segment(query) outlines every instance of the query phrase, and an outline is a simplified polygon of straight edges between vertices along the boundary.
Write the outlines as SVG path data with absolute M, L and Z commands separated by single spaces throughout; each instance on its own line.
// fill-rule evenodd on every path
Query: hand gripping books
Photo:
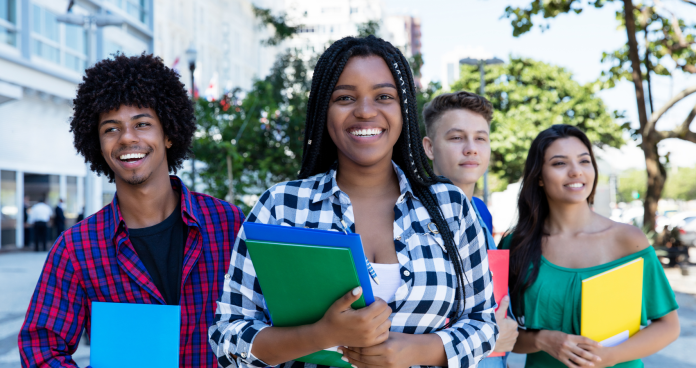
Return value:
M 581 323 L 581 335 L 599 342 L 604 346 L 615 346 L 625 341 L 631 336 L 640 330 L 640 325 L 642 306 L 643 272 L 644 262 L 643 258 L 637 258 L 631 261 L 610 270 L 586 279 L 582 280 Z
M 374 300 L 361 240 L 358 234 L 346 234 L 341 232 L 254 223 L 246 223 L 243 225 L 246 238 L 245 242 L 257 276 L 273 325 L 278 327 L 305 325 L 318 321 L 335 301 L 357 286 L 361 286 L 363 291 L 362 297 L 351 305 L 356 310 L 371 304 Z M 351 368 L 350 364 L 340 359 L 342 355 L 333 348 L 314 353 L 295 360 L 315 364 Z

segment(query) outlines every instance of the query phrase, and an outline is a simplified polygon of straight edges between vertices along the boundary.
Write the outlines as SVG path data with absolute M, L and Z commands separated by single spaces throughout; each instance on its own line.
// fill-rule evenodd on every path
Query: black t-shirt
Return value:
M 181 208 L 179 204 L 175 211 L 162 222 L 151 227 L 136 229 L 129 229 L 129 238 L 154 283 L 168 305 L 179 305 L 183 260 L 184 246 L 186 235 L 186 227 L 183 222 L 181 214 Z

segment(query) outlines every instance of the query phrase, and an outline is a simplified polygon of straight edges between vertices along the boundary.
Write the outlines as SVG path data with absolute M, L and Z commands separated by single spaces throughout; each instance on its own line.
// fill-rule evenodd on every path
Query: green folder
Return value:
M 318 321 L 335 301 L 360 284 L 350 249 L 335 247 L 260 241 L 247 239 L 245 242 L 255 269 L 259 283 L 269 311 L 273 326 L 284 327 L 310 324 Z M 342 355 L 334 351 L 324 350 L 296 359 L 297 361 L 337 367 L 351 368 L 350 364 L 340 359 Z M 355 310 L 366 306 L 363 296 L 351 305 Z

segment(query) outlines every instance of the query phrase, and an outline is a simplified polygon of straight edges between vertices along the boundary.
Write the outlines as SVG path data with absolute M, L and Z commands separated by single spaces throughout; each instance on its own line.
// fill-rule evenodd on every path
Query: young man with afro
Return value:
M 118 191 L 110 204 L 63 233 L 52 247 L 30 303 L 18 341 L 23 366 L 77 367 L 71 356 L 76 351 L 83 329 L 90 333 L 91 301 L 101 302 L 181 305 L 181 337 L 179 358 L 181 367 L 217 367 L 217 359 L 208 346 L 207 328 L 214 323 L 215 301 L 222 291 L 222 282 L 229 265 L 232 246 L 244 217 L 240 210 L 228 203 L 200 193 L 190 192 L 178 177 L 168 174 L 176 171 L 191 152 L 190 147 L 196 126 L 191 103 L 177 73 L 164 65 L 161 59 L 150 55 L 127 57 L 118 53 L 114 58 L 101 61 L 88 70 L 78 89 L 71 126 L 77 151 L 91 164 L 91 169 L 115 182 Z M 157 331 L 153 331 L 151 339 L 158 339 Z

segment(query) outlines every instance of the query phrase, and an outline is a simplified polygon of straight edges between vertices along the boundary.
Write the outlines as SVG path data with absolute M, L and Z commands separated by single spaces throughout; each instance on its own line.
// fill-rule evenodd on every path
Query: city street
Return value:
M 47 254 L 46 252 L 15 252 L 0 254 L 0 294 L 2 298 L 0 305 L 0 368 L 13 368 L 20 367 L 20 359 L 17 344 L 17 336 L 22 324 L 28 304 L 39 276 Z M 680 306 L 679 313 L 681 325 L 681 334 L 679 339 L 657 354 L 644 359 L 646 367 L 696 368 L 696 359 L 691 352 L 696 344 L 696 295 L 677 292 L 677 299 Z M 691 276 L 682 276 L 673 270 L 668 270 L 667 274 L 673 284 L 678 284 L 677 290 L 690 291 L 696 291 L 696 267 L 691 267 Z M 80 367 L 89 365 L 89 347 L 81 343 L 74 357 Z M 523 368 L 524 356 L 515 354 L 510 361 L 510 368 Z

